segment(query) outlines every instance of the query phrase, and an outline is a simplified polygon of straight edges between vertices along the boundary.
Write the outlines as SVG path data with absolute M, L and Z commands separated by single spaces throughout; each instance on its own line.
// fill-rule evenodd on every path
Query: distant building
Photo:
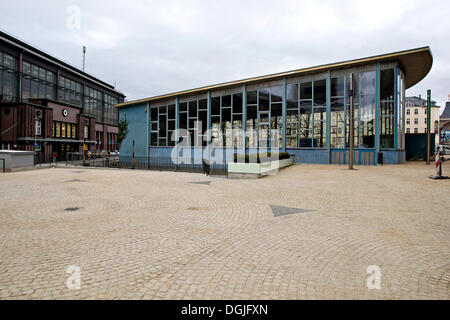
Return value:
M 440 127 L 441 143 L 448 144 L 450 144 L 450 100 L 448 103 L 447 101 L 444 111 L 440 117 Z
M 83 144 L 89 150 L 118 150 L 117 142 L 119 114 L 114 105 L 124 101 L 124 95 L 113 86 L 34 47 L 4 32 L 0 32 L 0 148 L 6 150 L 13 150 L 34 151 L 42 155 L 51 155 L 55 153 L 63 159 L 67 153 L 77 153 L 83 151 Z
M 406 112 L 405 117 L 406 121 L 405 126 L 405 133 L 417 134 L 418 133 L 427 133 L 427 100 L 423 99 L 421 96 L 417 97 L 406 97 L 405 102 L 405 108 Z M 436 105 L 436 101 L 432 101 L 431 114 L 431 132 L 437 134 L 439 131 L 439 127 L 440 107 Z

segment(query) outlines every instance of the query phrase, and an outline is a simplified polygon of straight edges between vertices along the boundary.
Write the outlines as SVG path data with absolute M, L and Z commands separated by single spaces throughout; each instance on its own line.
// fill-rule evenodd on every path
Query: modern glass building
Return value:
M 354 76 L 354 125 L 355 165 L 377 165 L 381 153 L 385 163 L 397 164 L 405 161 L 405 90 L 420 82 L 430 71 L 433 60 L 430 47 L 410 50 L 291 71 L 203 87 L 119 104 L 121 117 L 126 117 L 130 123 L 130 134 L 122 144 L 121 157 L 132 157 L 134 141 L 136 157 L 151 159 L 173 157 L 174 147 L 178 145 L 177 156 L 183 157 L 183 152 L 191 155 L 202 154 L 207 147 L 209 155 L 220 151 L 226 161 L 231 161 L 235 153 L 255 153 L 262 147 L 268 147 L 269 151 L 276 146 L 296 157 L 297 163 L 343 164 L 348 161 L 350 118 L 350 74 Z M 184 129 L 180 135 L 177 129 Z M 192 145 L 186 146 L 188 139 Z

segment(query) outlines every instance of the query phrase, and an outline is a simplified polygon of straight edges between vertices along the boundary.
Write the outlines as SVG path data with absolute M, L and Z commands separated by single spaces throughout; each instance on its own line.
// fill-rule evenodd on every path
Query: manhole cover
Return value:
M 207 186 L 211 185 L 211 181 L 206 181 L 208 182 L 191 182 L 191 184 L 200 185 L 209 185 Z
M 80 210 L 80 208 L 73 207 L 71 208 L 66 208 L 65 211 L 72 212 Z
M 85 180 L 75 179 L 67 181 L 68 182 L 85 182 Z
M 313 212 L 312 210 L 301 209 L 297 208 L 293 208 L 280 206 L 270 205 L 275 217 L 283 216 L 287 215 L 298 214 L 302 214 L 306 213 Z

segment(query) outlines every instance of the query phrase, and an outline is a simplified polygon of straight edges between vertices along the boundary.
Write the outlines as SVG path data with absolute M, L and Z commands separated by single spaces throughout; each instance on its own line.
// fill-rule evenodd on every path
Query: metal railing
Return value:
M 95 157 L 93 156 L 84 158 L 82 154 L 76 153 L 71 154 L 67 154 L 63 157 L 58 157 L 55 159 L 50 155 L 45 155 L 39 154 L 35 156 L 35 164 L 38 165 L 51 164 L 71 166 L 81 166 L 101 168 L 127 169 L 134 170 L 170 171 L 175 172 L 202 173 L 206 173 L 212 176 L 228 176 L 228 167 L 227 163 L 221 164 L 214 164 L 208 165 L 205 163 L 190 163 L 190 162 L 179 164 L 174 163 L 171 158 L 165 157 L 137 157 L 133 159 L 132 157 L 125 157 L 119 158 L 119 156 L 101 157 Z

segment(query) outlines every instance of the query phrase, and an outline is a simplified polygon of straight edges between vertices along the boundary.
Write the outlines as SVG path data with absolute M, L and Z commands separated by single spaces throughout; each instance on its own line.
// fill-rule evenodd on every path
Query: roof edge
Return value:
M 179 91 L 147 98 L 139 99 L 118 104 L 115 106 L 118 108 L 167 99 L 178 96 L 205 92 L 210 90 L 252 83 L 265 80 L 274 80 L 278 78 L 302 74 L 303 73 L 315 72 L 323 70 L 335 69 L 355 65 L 359 65 L 372 62 L 376 62 L 403 57 L 403 56 L 427 53 L 431 59 L 431 64 L 432 66 L 433 59 L 431 50 L 429 46 L 412 49 L 406 50 L 391 53 L 372 56 L 364 58 L 355 59 L 339 62 L 320 65 L 283 72 L 254 77 L 247 78 L 240 80 L 231 81 L 212 85 L 200 87 L 193 89 Z M 408 88 L 417 83 L 427 75 L 431 69 L 431 65 L 424 73 L 424 75 L 420 80 L 413 84 L 408 86 Z

